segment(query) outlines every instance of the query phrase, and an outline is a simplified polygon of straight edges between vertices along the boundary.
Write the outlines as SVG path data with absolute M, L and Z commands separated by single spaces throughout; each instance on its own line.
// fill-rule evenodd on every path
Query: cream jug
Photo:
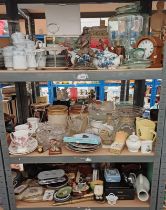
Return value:
M 150 120 L 141 118 L 140 117 L 136 117 L 136 133 L 138 137 L 142 140 L 150 140 L 154 141 L 156 139 L 156 135 L 155 128 L 156 126 L 154 122 Z

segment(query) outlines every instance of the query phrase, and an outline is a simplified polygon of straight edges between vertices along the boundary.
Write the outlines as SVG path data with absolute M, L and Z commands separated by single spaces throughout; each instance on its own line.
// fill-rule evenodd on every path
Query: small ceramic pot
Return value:
M 134 132 L 133 134 L 129 136 L 130 137 L 126 140 L 126 144 L 127 146 L 129 151 L 132 152 L 138 152 L 139 148 L 140 150 L 141 145 L 141 141 L 140 141 L 138 136 L 134 135 L 136 134 Z
M 141 144 L 141 153 L 151 153 L 152 152 L 153 142 L 154 141 L 148 140 L 144 140 L 146 141 L 142 141 Z
M 106 197 L 106 198 L 108 202 L 109 205 L 115 205 L 118 199 L 117 195 L 116 197 L 115 194 L 111 193 L 107 196 Z

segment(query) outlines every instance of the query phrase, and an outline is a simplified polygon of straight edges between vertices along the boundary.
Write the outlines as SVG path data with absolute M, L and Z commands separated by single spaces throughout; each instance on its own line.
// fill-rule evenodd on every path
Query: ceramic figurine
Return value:
M 78 39 L 77 42 L 76 42 L 79 49 L 76 56 L 75 55 L 74 65 L 73 63 L 73 68 L 77 68 L 83 66 L 85 69 L 86 67 L 92 69 L 90 68 L 95 69 L 94 65 L 93 64 L 93 58 L 95 57 L 95 53 L 94 52 L 90 47 L 90 36 L 89 31 L 87 27 L 84 27 L 83 32 Z M 80 58 L 82 58 L 82 64 L 84 65 L 80 65 L 81 61 L 80 62 Z

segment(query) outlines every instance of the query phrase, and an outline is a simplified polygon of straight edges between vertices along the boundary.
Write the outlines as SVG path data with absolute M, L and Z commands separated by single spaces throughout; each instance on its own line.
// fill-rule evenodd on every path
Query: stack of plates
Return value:
M 57 169 L 57 170 L 44 171 L 39 173 L 38 176 L 38 183 L 43 186 L 47 186 L 45 187 L 52 189 L 57 190 L 67 185 L 68 181 L 68 177 L 65 175 L 65 171 L 61 169 Z
M 77 134 L 73 136 L 73 137 L 77 139 L 77 138 L 79 139 L 79 143 L 75 142 L 69 142 L 66 144 L 66 148 L 75 152 L 93 152 L 100 148 L 101 146 L 101 140 L 99 136 L 91 134 L 85 133 L 81 134 Z M 84 140 L 82 144 L 81 142 L 81 138 L 84 139 L 85 139 L 85 142 Z M 92 143 L 93 138 L 94 139 L 96 143 L 94 143 L 96 144 Z M 89 138 L 89 143 L 88 141 Z M 85 143 L 86 142 L 88 143 Z
M 68 177 L 66 175 L 63 177 L 63 181 L 58 182 L 49 184 L 47 184 L 47 188 L 57 190 L 61 188 L 66 186 L 68 183 Z
M 147 59 L 146 60 L 144 59 L 136 59 L 138 60 L 134 59 L 130 59 L 132 60 L 128 60 L 123 66 L 127 67 L 128 68 L 134 68 L 132 69 L 137 68 L 146 68 L 150 66 L 151 64 L 151 60 Z

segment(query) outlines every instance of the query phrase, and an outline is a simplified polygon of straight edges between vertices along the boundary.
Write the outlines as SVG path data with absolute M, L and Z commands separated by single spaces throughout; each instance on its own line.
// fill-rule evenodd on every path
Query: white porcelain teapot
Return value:
M 129 151 L 132 152 L 138 152 L 138 150 L 139 150 L 141 146 L 141 142 L 138 136 L 137 137 L 133 131 L 133 134 L 129 136 L 127 140 L 126 139 L 126 144 L 128 148 Z

